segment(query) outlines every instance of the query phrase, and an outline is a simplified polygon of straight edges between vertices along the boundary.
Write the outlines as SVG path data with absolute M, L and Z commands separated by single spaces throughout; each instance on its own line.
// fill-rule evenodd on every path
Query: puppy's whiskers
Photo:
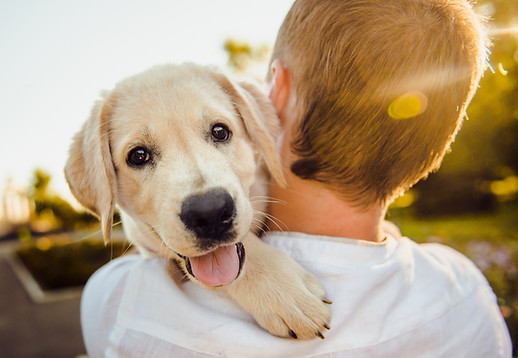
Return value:
M 282 232 L 289 230 L 288 226 L 280 219 L 268 213 L 267 216 L 267 217 L 271 223 L 272 223 Z M 282 225 L 283 227 L 281 227 Z M 284 229 L 282 228 L 284 227 Z
M 288 226 L 281 220 L 270 214 L 269 213 L 257 210 L 254 210 L 254 212 L 260 214 L 257 216 L 263 216 L 268 220 L 261 221 L 257 219 L 253 219 L 258 221 L 263 225 L 259 225 L 260 229 L 264 232 L 265 232 L 264 226 L 268 231 L 272 231 L 272 230 L 268 224 L 270 223 L 274 224 L 278 231 L 283 232 L 287 230 L 288 230 Z M 285 229 L 282 228 L 284 227 Z
M 78 238 L 74 238 L 69 242 L 72 243 L 79 242 L 89 240 L 93 238 L 97 238 L 102 237 L 102 230 L 100 229 L 81 236 Z M 119 221 L 115 223 L 113 223 L 111 227 L 114 228 L 122 223 L 123 222 Z
M 263 221 L 258 219 L 253 218 L 253 224 L 252 226 L 257 228 L 255 233 L 260 237 L 267 233 L 269 231 L 265 229 L 265 225 Z
M 160 257 L 164 257 L 165 258 L 170 259 L 172 255 L 171 251 L 163 240 L 161 242 L 160 248 L 158 253 Z
M 285 205 L 286 203 L 285 201 L 271 197 L 267 196 L 252 196 L 254 197 L 250 197 L 250 201 L 252 204 L 274 203 L 275 204 Z
M 133 243 L 128 241 L 128 245 L 124 250 L 122 254 L 123 255 L 127 254 L 132 248 L 134 246 Z
M 139 243 L 146 242 L 150 242 L 150 236 L 152 236 L 154 242 L 159 241 L 160 243 L 160 248 L 158 248 L 157 253 L 159 255 L 163 257 L 164 255 L 161 254 L 162 248 L 164 244 L 162 238 L 158 235 L 157 230 L 156 232 L 157 227 L 153 227 L 149 225 L 145 225 L 144 227 L 140 226 L 140 231 L 136 232 L 135 235 L 134 244 L 138 245 Z M 155 249 L 155 247 L 150 247 L 150 249 Z

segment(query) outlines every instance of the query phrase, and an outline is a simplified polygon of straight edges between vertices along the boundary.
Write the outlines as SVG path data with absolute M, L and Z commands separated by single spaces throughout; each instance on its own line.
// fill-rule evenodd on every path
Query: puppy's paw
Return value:
M 326 297 L 324 288 L 313 276 L 306 272 L 293 261 L 288 264 L 284 261 L 277 280 L 272 280 L 266 289 L 270 292 L 265 292 L 256 304 L 254 312 L 251 312 L 258 323 L 272 334 L 282 337 L 290 337 L 296 339 L 303 339 L 324 338 L 325 332 L 330 329 L 329 324 L 331 315 L 330 302 Z
M 330 301 L 326 298 L 325 289 L 315 277 L 303 269 L 290 257 L 279 250 L 270 246 L 255 238 L 258 242 L 254 241 L 245 243 L 247 259 L 245 263 L 245 271 L 241 278 L 225 288 L 231 297 L 235 300 L 254 317 L 258 324 L 274 335 L 288 338 L 303 339 L 324 338 L 324 334 L 329 328 L 331 312 Z

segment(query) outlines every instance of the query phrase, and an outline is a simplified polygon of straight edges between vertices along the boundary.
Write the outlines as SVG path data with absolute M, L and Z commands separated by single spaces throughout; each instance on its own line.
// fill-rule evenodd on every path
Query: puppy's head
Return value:
M 65 169 L 66 176 L 72 192 L 81 203 L 101 218 L 105 240 L 109 240 L 114 206 L 120 206 L 125 230 L 130 240 L 149 253 L 170 258 L 180 258 L 185 270 L 204 283 L 211 286 L 225 284 L 237 277 L 242 266 L 244 255 L 243 247 L 238 242 L 250 229 L 253 218 L 253 210 L 248 197 L 250 188 L 254 180 L 258 159 L 263 158 L 272 176 L 282 183 L 283 177 L 273 135 L 277 129 L 277 116 L 264 95 L 249 85 L 237 85 L 223 75 L 206 68 L 193 65 L 167 66 L 157 67 L 123 81 L 94 106 L 91 116 L 74 139 Z M 216 271 L 208 269 L 218 263 Z

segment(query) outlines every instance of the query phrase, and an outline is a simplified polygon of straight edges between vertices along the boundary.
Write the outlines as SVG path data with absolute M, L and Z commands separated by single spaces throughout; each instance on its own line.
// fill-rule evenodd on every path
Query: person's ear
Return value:
M 277 59 L 273 61 L 270 69 L 271 73 L 271 86 L 270 90 L 269 97 L 272 103 L 276 110 L 278 116 L 281 117 L 284 110 L 289 101 L 291 88 L 291 80 L 289 71 L 284 66 L 280 60 Z

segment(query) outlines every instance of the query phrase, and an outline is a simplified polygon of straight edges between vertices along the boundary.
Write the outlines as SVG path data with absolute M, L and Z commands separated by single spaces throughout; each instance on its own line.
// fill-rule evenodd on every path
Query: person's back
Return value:
M 358 246 L 387 243 L 382 221 L 391 202 L 417 182 L 439 167 L 465 116 L 467 107 L 486 68 L 489 42 L 481 18 L 476 14 L 468 1 L 458 0 L 297 0 L 281 27 L 274 49 L 269 77 L 270 95 L 284 130 L 281 153 L 289 187 L 283 188 L 272 182 L 271 196 L 277 200 L 271 204 L 270 213 L 288 231 L 355 239 Z M 443 246 L 419 246 L 406 239 L 398 241 L 395 260 L 382 261 L 366 270 L 364 266 L 337 280 L 345 292 L 358 281 L 360 289 L 368 287 L 352 319 L 339 319 L 340 329 L 358 329 L 355 337 L 360 341 L 375 332 L 376 339 L 365 344 L 365 356 L 402 357 L 406 356 L 455 357 L 506 357 L 511 355 L 510 338 L 493 293 L 482 274 L 463 256 Z M 343 266 L 369 256 L 373 248 L 352 257 L 344 255 Z M 371 268 L 385 279 L 377 281 L 368 275 Z M 391 270 L 385 271 L 387 262 L 396 263 Z M 329 291 L 333 286 L 320 277 Z
M 496 299 L 486 280 L 469 260 L 449 248 L 439 245 L 417 245 L 408 239 L 389 236 L 383 243 L 369 243 L 365 241 L 306 235 L 298 233 L 269 233 L 265 239 L 269 243 L 285 251 L 320 280 L 333 300 L 331 330 L 327 332 L 325 340 L 296 341 L 274 337 L 263 330 L 243 311 L 217 291 L 208 291 L 188 281 L 173 284 L 165 269 L 165 263 L 159 259 L 142 259 L 135 254 L 116 260 L 96 273 L 86 287 L 82 304 L 82 320 L 86 347 L 92 358 L 105 356 L 124 357 L 252 357 L 265 358 L 288 357 L 401 357 L 511 357 L 510 344 L 507 329 L 495 303 Z

